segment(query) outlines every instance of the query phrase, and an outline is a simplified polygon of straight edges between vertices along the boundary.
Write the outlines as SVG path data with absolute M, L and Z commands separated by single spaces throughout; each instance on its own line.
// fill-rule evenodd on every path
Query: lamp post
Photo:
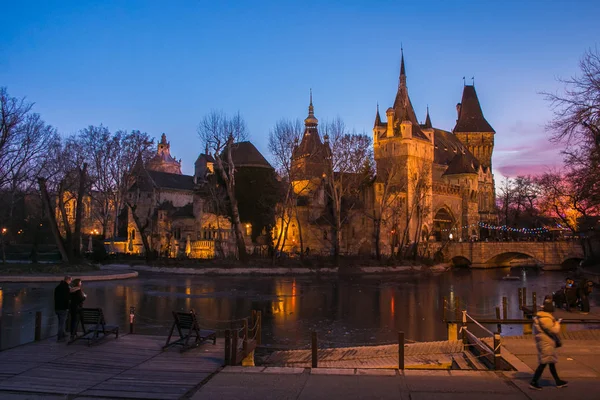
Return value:
M 7 228 L 3 227 L 1 231 L 1 238 L 2 254 L 2 258 L 3 264 L 6 264 L 5 244 L 5 236 L 7 232 Z

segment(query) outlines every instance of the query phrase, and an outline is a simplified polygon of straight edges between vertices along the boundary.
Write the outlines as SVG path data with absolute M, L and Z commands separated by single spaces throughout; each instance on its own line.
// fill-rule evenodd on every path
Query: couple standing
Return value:
M 78 321 L 77 317 L 79 309 L 81 309 L 87 296 L 82 289 L 82 283 L 81 279 L 72 280 L 71 276 L 66 276 L 54 290 L 54 297 L 55 309 L 58 319 L 58 331 L 57 338 L 58 342 L 66 340 L 65 326 L 68 314 L 70 314 L 70 334 L 72 339 L 76 336 Z

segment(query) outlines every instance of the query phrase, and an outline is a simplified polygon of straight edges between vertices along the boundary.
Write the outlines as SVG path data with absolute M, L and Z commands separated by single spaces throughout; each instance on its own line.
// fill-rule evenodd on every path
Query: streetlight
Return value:
M 6 264 L 5 244 L 5 236 L 7 232 L 7 228 L 5 227 L 3 227 L 1 231 L 2 235 L 2 244 L 1 242 L 2 250 L 2 256 L 3 264 Z

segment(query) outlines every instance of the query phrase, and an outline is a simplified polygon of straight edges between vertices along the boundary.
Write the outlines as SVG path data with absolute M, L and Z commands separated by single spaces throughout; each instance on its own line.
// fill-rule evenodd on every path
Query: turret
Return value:
M 409 120 L 403 120 L 401 123 L 401 137 L 404 139 L 408 139 L 412 137 L 412 129 L 413 125 L 411 121 Z
M 462 101 L 457 105 L 458 117 L 457 123 L 453 131 L 456 136 L 473 154 L 476 157 L 483 167 L 491 167 L 495 132 L 484 116 L 477 95 L 474 85 L 465 85 L 463 92 Z
M 425 123 L 422 127 L 423 132 L 428 138 L 433 145 L 434 142 L 434 131 L 430 117 L 429 110 L 427 106 L 427 111 Z
M 387 122 L 387 132 L 386 136 L 389 138 L 394 136 L 394 130 L 393 132 L 395 120 L 394 122 L 395 111 L 392 107 L 388 108 L 386 112 Z

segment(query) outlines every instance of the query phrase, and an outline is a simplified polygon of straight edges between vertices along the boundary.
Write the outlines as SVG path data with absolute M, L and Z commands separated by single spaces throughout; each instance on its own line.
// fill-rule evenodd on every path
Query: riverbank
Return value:
M 216 267 L 206 266 L 188 267 L 166 266 L 133 265 L 123 264 L 110 264 L 101 267 L 101 269 L 120 269 L 162 273 L 192 275 L 233 275 L 237 276 L 242 275 L 325 275 L 346 274 L 350 275 L 400 273 L 420 273 L 426 271 L 427 267 L 421 265 L 401 266 L 375 266 L 353 267 L 325 267 L 321 268 L 315 267 L 241 267 L 237 266 L 227 267 Z
M 20 283 L 57 282 L 64 278 L 65 275 L 71 275 L 74 279 L 78 278 L 88 282 L 93 281 L 101 281 L 118 280 L 134 278 L 138 276 L 138 271 L 122 271 L 106 269 L 102 270 L 84 272 L 71 271 L 63 271 L 56 273 L 35 273 L 24 275 L 0 275 L 0 282 Z

